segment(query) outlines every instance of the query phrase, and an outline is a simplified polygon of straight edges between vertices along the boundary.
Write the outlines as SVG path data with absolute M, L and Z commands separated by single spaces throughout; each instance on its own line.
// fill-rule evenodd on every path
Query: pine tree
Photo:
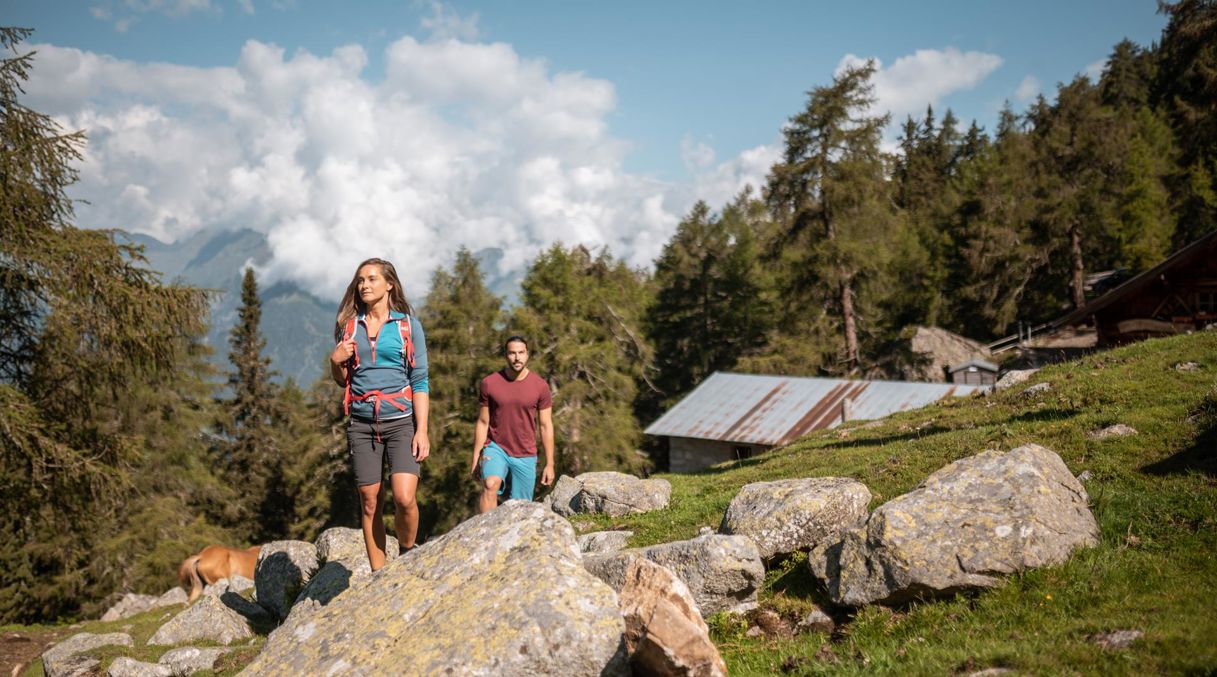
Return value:
M 530 340 L 530 369 L 547 380 L 554 398 L 556 465 L 558 473 L 575 474 L 591 470 L 639 471 L 646 463 L 637 452 L 641 439 L 641 429 L 633 413 L 639 383 L 646 383 L 652 366 L 651 348 L 643 333 L 642 318 L 652 295 L 646 273 L 630 268 L 604 251 L 594 256 L 581 245 L 569 250 L 557 243 L 535 260 L 522 283 L 522 303 L 508 323 L 506 333 L 523 335 Z
M 783 295 L 800 301 L 804 315 L 807 307 L 831 307 L 829 320 L 840 328 L 840 348 L 827 347 L 826 353 L 840 355 L 829 371 L 854 374 L 861 368 L 862 350 L 858 337 L 870 329 L 862 325 L 871 319 L 859 315 L 859 294 L 868 278 L 885 265 L 889 253 L 884 245 L 900 217 L 892 206 L 879 139 L 888 117 L 869 113 L 874 100 L 870 79 L 876 69 L 872 61 L 863 66 L 847 68 L 830 86 L 811 90 L 805 110 L 792 117 L 784 130 L 785 148 L 783 160 L 772 168 L 768 181 L 768 200 L 775 218 L 786 227 L 782 247 L 787 253 L 790 276 L 784 283 Z M 787 335 L 804 333 L 788 319 Z M 863 306 L 873 307 L 872 299 L 862 299 Z
M 772 305 L 760 261 L 760 247 L 748 217 L 750 204 L 756 201 L 745 191 L 719 215 L 712 215 L 704 202 L 698 202 L 681 222 L 657 261 L 655 275 L 656 301 L 647 314 L 647 335 L 655 349 L 657 400 L 652 406 L 652 416 L 670 405 L 715 371 L 728 369 L 763 345 L 772 321 Z
M 291 499 L 284 489 L 282 452 L 275 425 L 284 418 L 278 390 L 271 380 L 270 360 L 263 355 L 266 343 L 260 331 L 261 307 L 256 278 L 252 268 L 245 268 L 238 319 L 229 336 L 229 361 L 233 368 L 228 381 L 232 396 L 227 405 L 227 416 L 222 426 L 232 439 L 224 448 L 226 474 L 230 482 L 242 487 L 247 498 L 248 533 L 257 540 L 273 540 L 285 536 L 294 512 Z
M 419 315 L 426 329 L 432 388 L 430 417 L 432 444 L 436 451 L 426 464 L 427 479 L 424 493 L 420 492 L 422 515 L 421 534 L 444 532 L 475 511 L 477 493 L 468 472 L 472 449 L 475 423 L 479 412 L 479 386 L 482 378 L 503 366 L 500 329 L 502 325 L 501 301 L 486 287 L 477 259 L 463 246 L 457 254 L 451 270 L 437 269 L 432 277 L 431 290 Z
M 23 106 L 18 97 L 32 67 L 32 55 L 15 53 L 29 30 L 0 27 L 0 47 L 10 55 L 0 61 L 0 429 L 0 489 L 6 515 L 0 519 L 0 622 L 48 620 L 80 611 L 110 591 L 100 586 L 115 580 L 103 572 L 118 565 L 99 545 L 114 535 L 138 481 L 133 471 L 143 458 L 139 443 L 124 431 L 117 411 L 141 383 L 173 371 L 190 340 L 201 334 L 207 314 L 207 295 L 200 289 L 161 285 L 158 275 L 144 268 L 140 248 L 117 242 L 115 232 L 79 230 L 72 223 L 72 204 L 66 192 L 77 176 L 74 164 L 81 156 L 83 133 L 64 133 L 52 118 Z

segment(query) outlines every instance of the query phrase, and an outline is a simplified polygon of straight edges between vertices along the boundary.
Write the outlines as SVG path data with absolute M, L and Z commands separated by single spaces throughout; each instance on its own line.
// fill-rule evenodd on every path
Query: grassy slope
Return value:
M 862 610 L 834 637 L 809 633 L 787 641 L 744 637 L 742 624 L 727 617 L 712 618 L 712 630 L 733 675 L 786 673 L 797 674 L 881 672 L 905 674 L 940 674 L 1002 666 L 1029 673 L 1212 673 L 1217 663 L 1217 523 L 1217 333 L 1209 332 L 1139 344 L 1041 371 L 1030 383 L 1052 382 L 1051 392 L 1028 399 L 1021 386 L 989 398 L 960 399 L 886 419 L 872 428 L 850 423 L 847 433 L 837 430 L 816 434 L 747 462 L 694 475 L 668 475 L 674 489 L 670 509 L 628 518 L 587 520 L 600 527 L 619 526 L 635 529 L 634 546 L 693 537 L 701 526 L 717 527 L 730 498 L 745 483 L 793 477 L 848 476 L 864 481 L 875 496 L 872 507 L 913 488 L 926 475 L 952 460 L 989 448 L 1007 449 L 1033 441 L 1058 451 L 1075 474 L 1088 469 L 1094 477 L 1086 483 L 1102 532 L 1101 546 L 1079 553 L 1066 564 L 1013 577 L 1002 587 L 979 595 L 891 610 L 875 606 Z M 792 618 L 824 599 L 798 556 L 770 573 L 761 603 Z M 85 623 L 81 630 L 106 633 L 130 625 L 139 645 L 163 622 L 165 609 L 113 624 Z M 1092 633 L 1125 628 L 1143 629 L 1146 635 L 1128 650 L 1106 652 L 1086 640 Z M 1139 435 L 1098 441 L 1087 439 L 1085 432 L 1119 422 L 1136 427 Z M 226 660 L 219 673 L 233 674 L 256 653 L 260 640 Z M 1200 362 L 1199 372 L 1177 372 L 1171 367 L 1182 360 Z M 164 649 L 139 649 L 135 657 L 153 661 Z M 104 650 L 103 665 L 119 651 Z M 39 661 L 26 674 L 42 674 Z
M 824 431 L 749 461 L 691 476 L 666 475 L 673 485 L 672 507 L 661 512 L 610 521 L 636 531 L 632 546 L 693 537 L 700 526 L 717 526 L 731 497 L 745 483 L 794 477 L 845 476 L 862 480 L 876 496 L 871 508 L 915 487 L 926 475 L 953 460 L 990 448 L 1008 449 L 1032 441 L 1057 451 L 1075 474 L 1089 469 L 1093 477 L 1085 484 L 1103 536 L 1100 546 L 1077 554 L 1067 564 L 1014 577 L 997 590 L 893 611 L 877 607 L 863 609 L 836 637 L 810 633 L 788 641 L 745 638 L 740 623 L 716 617 L 711 628 L 733 674 L 802 674 L 870 672 L 939 674 L 1001 666 L 1037 674 L 1070 673 L 1212 672 L 1217 663 L 1217 493 L 1217 333 L 1207 332 L 1143 343 L 1042 370 L 1028 384 L 1050 381 L 1051 392 L 1026 398 L 1023 385 L 994 396 L 959 399 L 892 417 L 870 428 L 851 423 L 847 431 Z M 823 598 L 800 558 L 769 574 L 761 602 L 791 617 Z M 1144 630 L 1145 636 L 1126 651 L 1104 651 L 1085 639 L 1095 632 L 1132 628 Z M 1135 427 L 1139 435 L 1098 441 L 1086 438 L 1086 432 L 1119 422 Z M 1201 370 L 1181 373 L 1171 367 L 1182 360 L 1200 362 Z

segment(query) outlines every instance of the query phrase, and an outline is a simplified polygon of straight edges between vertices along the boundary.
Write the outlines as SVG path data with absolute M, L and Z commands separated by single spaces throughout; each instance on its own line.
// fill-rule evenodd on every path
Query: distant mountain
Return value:
M 126 236 L 131 242 L 142 245 L 150 267 L 162 273 L 164 281 L 175 281 L 219 291 L 218 297 L 212 304 L 210 325 L 206 341 L 215 350 L 211 360 L 223 372 L 228 372 L 228 336 L 237 319 L 243 270 L 247 263 L 262 265 L 270 259 L 270 249 L 264 236 L 254 231 L 244 229 L 218 232 L 204 232 L 169 245 L 149 236 L 136 234 Z M 339 299 L 322 300 L 292 282 L 281 282 L 268 286 L 259 285 L 262 304 L 261 330 L 267 341 L 266 353 L 281 380 L 291 377 L 304 388 L 327 375 L 325 360 L 333 346 L 334 316 Z M 517 302 L 522 272 L 499 275 L 498 266 L 503 254 L 501 250 L 488 248 L 475 253 L 486 279 L 487 286 L 508 305 Z M 423 298 L 411 300 L 421 304 Z

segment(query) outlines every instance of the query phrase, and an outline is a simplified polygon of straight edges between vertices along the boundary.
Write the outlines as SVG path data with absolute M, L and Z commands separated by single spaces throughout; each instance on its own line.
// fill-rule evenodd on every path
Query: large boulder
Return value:
M 100 663 L 96 659 L 81 655 L 103 646 L 115 645 L 129 647 L 133 647 L 133 641 L 130 635 L 123 633 L 96 634 L 92 633 L 78 633 L 54 645 L 42 654 L 44 674 L 48 677 L 64 677 L 68 675 L 90 674 Z
M 218 597 L 208 595 L 201 597 L 192 605 L 179 613 L 162 626 L 157 631 L 148 641 L 148 645 L 177 645 L 200 641 L 211 641 L 226 645 L 240 640 L 252 638 L 254 634 L 246 617 L 231 608 Z
M 292 604 L 318 568 L 317 548 L 311 543 L 300 541 L 275 541 L 265 544 L 260 550 L 255 569 L 255 591 L 257 602 L 278 619 L 286 619 Z
M 1025 382 L 1040 370 L 1034 367 L 1034 369 L 1014 370 L 1010 370 L 1004 373 L 996 382 L 994 386 L 994 391 L 999 391 L 1007 389 Z
M 173 677 L 175 673 L 169 666 L 156 663 L 149 663 L 133 659 L 129 657 L 121 656 L 114 659 L 106 672 L 106 677 Z
M 616 516 L 648 512 L 666 507 L 670 499 L 671 485 L 666 480 L 658 479 L 643 480 L 631 475 L 609 471 L 584 473 L 570 480 L 564 476 L 560 478 L 548 501 L 551 508 L 560 515 L 568 516 L 578 513 L 595 513 Z
M 584 565 L 591 572 L 617 590 L 621 590 L 626 580 L 625 573 L 632 560 L 641 557 L 666 567 L 686 584 L 702 614 L 707 616 L 721 611 L 732 612 L 745 612 L 757 606 L 757 595 L 764 578 L 764 565 L 756 546 L 751 539 L 743 536 L 715 534 L 707 534 L 693 539 L 604 554 L 585 556 Z
M 175 586 L 169 589 L 160 596 L 153 605 L 153 609 L 165 606 L 170 606 L 178 604 L 186 604 L 189 600 L 187 592 L 183 588 Z
M 955 462 L 931 474 L 913 491 L 876 508 L 864 526 L 847 534 L 841 543 L 812 551 L 829 559 L 819 570 L 827 577 L 829 594 L 836 603 L 852 606 L 874 603 L 899 603 L 922 597 L 933 597 L 997 585 L 1003 575 L 1063 562 L 1078 548 L 1097 544 L 1098 528 L 1088 506 L 1088 495 L 1057 454 L 1041 446 L 1030 443 L 1004 453 L 993 449 Z
M 291 630 L 272 633 L 262 653 L 243 672 L 250 675 L 301 675 L 398 674 L 407 668 L 413 674 L 510 675 L 629 675 L 622 638 L 624 626 L 614 591 L 583 570 L 573 530 L 567 521 L 537 503 L 511 500 L 491 512 L 467 520 L 442 537 L 423 544 L 404 557 L 388 561 L 385 567 L 295 624 Z
M 138 614 L 153 608 L 159 596 L 134 593 L 127 593 L 101 616 L 100 621 L 107 622 L 124 619 Z
M 625 581 L 620 594 L 621 611 L 625 621 L 625 642 L 635 674 L 662 676 L 694 675 L 708 677 L 726 676 L 727 669 L 716 647 L 710 639 L 708 629 L 686 585 L 668 569 L 643 558 L 635 558 L 625 572 Z
M 760 482 L 744 485 L 732 500 L 727 509 L 719 529 L 721 533 L 747 536 L 755 542 L 762 558 L 768 559 L 775 556 L 813 547 L 822 542 L 839 540 L 844 532 L 861 526 L 866 520 L 871 494 L 864 484 L 848 478 L 825 477 Z

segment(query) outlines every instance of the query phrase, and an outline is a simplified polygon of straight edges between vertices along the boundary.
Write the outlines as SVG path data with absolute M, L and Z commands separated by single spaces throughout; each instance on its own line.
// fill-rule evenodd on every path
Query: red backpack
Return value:
M 387 402 L 400 410 L 405 412 L 405 405 L 398 402 L 399 399 L 412 400 L 412 391 L 409 385 L 399 393 L 384 393 L 376 390 L 367 392 L 360 396 L 352 397 L 351 384 L 354 371 L 359 365 L 359 356 L 357 348 L 348 363 L 344 397 L 344 414 L 349 415 L 351 401 L 363 401 L 375 397 L 374 410 L 377 419 L 381 402 Z M 401 337 L 404 362 L 412 370 L 415 365 L 415 354 L 412 340 L 410 316 L 406 315 L 396 321 Z M 342 342 L 355 338 L 358 327 L 358 318 L 351 318 L 344 328 Z M 372 343 L 373 357 L 375 353 L 375 344 Z

